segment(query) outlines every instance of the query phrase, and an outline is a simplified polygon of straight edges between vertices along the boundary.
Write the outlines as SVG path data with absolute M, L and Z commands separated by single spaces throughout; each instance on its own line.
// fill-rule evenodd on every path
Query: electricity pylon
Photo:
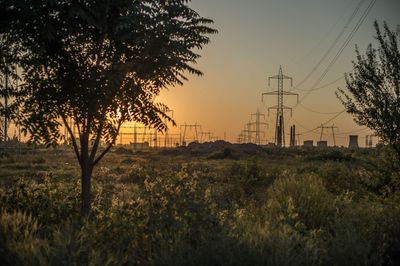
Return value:
M 333 126 L 335 125 L 330 126 L 326 126 L 322 125 L 319 127 L 317 127 L 321 129 L 320 140 L 321 142 L 322 140 L 322 138 L 324 129 L 331 129 L 334 145 L 335 146 L 336 146 L 335 131 L 333 131 L 339 127 Z
M 245 129 L 243 130 L 244 136 L 244 143 L 251 143 L 252 141 L 252 137 L 253 133 L 255 133 L 254 129 L 253 131 L 252 128 L 252 124 L 250 120 L 245 126 Z
M 262 123 L 261 118 L 264 118 L 265 121 L 265 115 L 259 112 L 261 111 L 257 110 L 257 112 L 251 115 L 252 118 L 255 117 L 255 122 L 251 123 L 250 124 L 255 126 L 255 130 L 253 131 L 255 134 L 255 144 L 260 145 L 261 145 L 261 127 L 262 125 L 267 126 L 269 125 L 265 122 L 263 122 Z
M 185 123 L 185 124 L 180 126 L 180 142 L 182 146 L 186 146 L 186 133 L 188 129 L 191 130 L 193 129 L 195 134 L 195 138 L 194 141 L 197 142 L 198 142 L 198 133 L 201 132 L 201 125 L 195 124 L 190 125 Z
M 284 96 L 297 96 L 297 102 L 299 102 L 299 96 L 298 94 L 287 91 L 284 90 L 284 80 L 288 78 L 291 82 L 291 86 L 293 86 L 293 79 L 290 77 L 283 74 L 281 65 L 279 69 L 278 75 L 274 76 L 268 78 L 268 86 L 270 86 L 270 79 L 278 79 L 278 90 L 272 92 L 262 93 L 262 102 L 265 96 L 277 95 L 277 105 L 268 108 L 268 116 L 271 109 L 277 110 L 276 115 L 275 143 L 276 146 L 281 147 L 285 147 L 284 120 L 284 109 L 290 110 L 292 116 L 292 108 L 288 107 L 284 105 Z
M 202 132 L 198 133 L 200 134 L 200 143 L 203 143 L 205 140 L 204 136 L 205 137 L 207 137 L 207 140 L 211 142 L 213 137 L 213 133 L 209 131 L 207 132 Z
M 169 130 L 168 125 L 166 129 L 164 136 L 165 134 L 164 142 L 164 146 L 165 148 L 169 146 Z M 169 109 L 165 112 L 168 113 L 166 114 L 171 113 L 171 118 L 175 117 L 174 116 L 174 110 L 170 109 Z M 167 123 L 167 121 L 164 122 Z

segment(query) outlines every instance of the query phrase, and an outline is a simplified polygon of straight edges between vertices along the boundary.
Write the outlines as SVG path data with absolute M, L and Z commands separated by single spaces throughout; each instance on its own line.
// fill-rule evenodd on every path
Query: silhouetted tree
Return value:
M 141 122 L 162 131 L 166 129 L 165 121 L 172 121 L 166 112 L 168 107 L 160 103 L 155 103 L 154 99 L 162 89 L 182 83 L 187 73 L 201 75 L 200 71 L 190 66 L 200 57 L 194 49 L 200 49 L 210 41 L 207 35 L 217 32 L 207 26 L 213 21 L 203 18 L 188 6 L 188 0 L 123 0 L 35 1 L 31 0 L 23 1 L 0 1 L 0 33 L 4 33 L 9 39 L 18 44 L 19 62 L 24 71 L 22 77 L 25 83 L 21 88 L 22 97 L 18 99 L 21 108 L 20 119 L 26 133 L 30 135 L 33 141 L 50 144 L 62 141 L 62 125 L 66 127 L 69 133 L 75 153 L 81 167 L 82 197 L 81 212 L 83 216 L 89 215 L 91 203 L 91 178 L 93 169 L 114 144 L 121 126 L 124 122 L 131 121 Z M 108 144 L 104 150 L 98 148 L 102 139 Z M 78 132 L 74 135 L 74 127 Z
M 342 89 L 338 89 L 337 95 L 346 108 L 348 113 L 352 114 L 356 122 L 360 125 L 364 125 L 375 131 L 375 134 L 392 147 L 400 159 L 400 53 L 399 49 L 400 31 L 400 27 L 396 31 L 391 31 L 385 22 L 383 33 L 375 21 L 376 37 L 379 43 L 379 47 L 374 49 L 371 43 L 368 47 L 365 56 L 360 54 L 358 47 L 356 47 L 357 61 L 353 62 L 354 68 L 353 73 L 346 74 L 346 78 L 347 90 Z
M 15 101 L 16 91 L 16 87 L 18 76 L 16 72 L 17 68 L 13 61 L 14 56 L 13 54 L 14 50 L 12 44 L 7 42 L 7 39 L 0 35 L 0 141 L 6 141 L 10 138 L 7 133 L 10 125 L 10 122 L 14 120 L 13 114 L 17 113 L 16 112 L 17 105 Z

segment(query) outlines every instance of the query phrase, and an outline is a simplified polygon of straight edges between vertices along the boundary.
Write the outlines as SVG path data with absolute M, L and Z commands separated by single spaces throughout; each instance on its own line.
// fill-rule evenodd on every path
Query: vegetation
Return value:
M 0 100 L 0 142 L 8 141 L 11 138 L 7 135 L 10 122 L 15 118 L 14 116 L 17 106 L 17 105 L 14 99 L 16 95 L 16 87 L 18 83 L 18 77 L 16 67 L 14 63 L 14 58 L 13 49 L 10 49 L 13 45 L 8 41 L 0 35 Z
M 166 130 L 166 121 L 172 121 L 167 114 L 168 109 L 164 104 L 154 102 L 154 98 L 165 87 L 183 83 L 186 73 L 201 75 L 200 71 L 191 66 L 200 56 L 193 50 L 200 49 L 210 41 L 207 35 L 217 32 L 207 26 L 213 21 L 203 18 L 188 6 L 188 1 L 170 1 L 152 0 L 134 1 L 130 0 L 102 1 L 0 1 L 0 12 L 1 21 L 0 32 L 5 41 L 0 44 L 13 43 L 16 51 L 14 60 L 23 70 L 22 78 L 25 82 L 20 88 L 18 100 L 20 107 L 18 111 L 20 122 L 33 141 L 48 144 L 56 144 L 67 137 L 62 132 L 66 129 L 81 168 L 82 190 L 81 215 L 88 215 L 90 210 L 91 194 L 91 178 L 94 167 L 115 143 L 121 124 L 128 121 L 140 122 L 160 130 Z M 100 141 L 105 141 L 108 146 L 104 149 L 99 149 Z
M 339 89 L 339 97 L 346 108 L 348 113 L 354 115 L 355 121 L 360 125 L 364 125 L 375 131 L 375 134 L 381 138 L 386 143 L 390 144 L 396 152 L 400 160 L 400 45 L 400 30 L 394 31 L 389 29 L 388 25 L 384 22 L 384 31 L 382 32 L 377 22 L 375 22 L 376 33 L 376 37 L 379 43 L 379 47 L 375 48 L 370 44 L 366 52 L 365 56 L 361 55 L 356 46 L 357 61 L 353 62 L 354 66 L 354 73 L 351 73 L 346 76 L 347 90 Z
M 188 0 L 17 1 L 0 0 L 0 53 L 0 77 L 14 75 L 16 66 L 22 67 L 24 84 L 16 88 L 19 120 L 34 141 L 56 146 L 51 149 L 34 149 L 28 146 L 5 150 L 0 155 L 0 262 L 7 265 L 400 265 L 400 222 L 399 63 L 398 36 L 385 25 L 385 34 L 376 26 L 380 47 L 377 51 L 370 46 L 365 57 L 358 55 L 354 73 L 346 77 L 349 94 L 340 89 L 342 101 L 359 124 L 370 127 L 397 152 L 397 158 L 385 145 L 375 149 L 353 150 L 336 148 L 316 149 L 291 148 L 287 149 L 263 148 L 257 145 L 195 144 L 170 150 L 133 151 L 127 147 L 111 150 L 120 127 L 125 121 L 136 121 L 163 130 L 170 119 L 167 106 L 153 102 L 163 88 L 182 83 L 187 72 L 200 75 L 200 71 L 191 66 L 200 56 L 193 51 L 209 43 L 208 35 L 216 32 L 207 26 L 213 21 L 201 17 L 188 6 Z M 72 149 L 55 145 L 63 139 L 62 124 L 69 133 Z M 0 93 L 7 98 L 10 90 L 0 87 Z M 2 107 L 1 114 L 11 117 L 8 108 Z M 100 140 L 106 140 L 106 148 L 100 148 Z M 76 157 L 79 162 L 79 168 L 72 162 Z
M 166 154 L 161 150 L 119 153 L 117 149 L 108 154 L 96 169 L 93 187 L 93 210 L 89 219 L 81 219 L 78 210 L 80 199 L 79 169 L 73 165 L 74 155 L 72 151 L 62 149 L 44 150 L 27 150 L 25 154 L 5 154 L 1 159 L 1 172 L 8 171 L 0 180 L 0 261 L 13 265 L 144 265 L 398 265 L 400 250 L 400 174 L 398 161 L 392 160 L 391 153 L 385 148 L 354 151 L 344 149 L 311 150 L 293 149 L 284 150 L 264 149 L 252 153 L 233 150 L 234 158 L 212 158 L 212 153 L 188 153 L 184 149 Z

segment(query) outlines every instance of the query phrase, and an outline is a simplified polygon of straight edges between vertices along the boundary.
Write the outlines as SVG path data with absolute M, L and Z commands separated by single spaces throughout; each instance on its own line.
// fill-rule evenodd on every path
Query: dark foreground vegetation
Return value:
M 400 252 L 400 182 L 399 165 L 385 148 L 353 151 L 344 149 L 308 150 L 298 149 L 278 150 L 257 148 L 253 150 L 227 148 L 207 153 L 195 147 L 177 150 L 135 152 L 125 148 L 117 148 L 107 156 L 94 174 L 93 211 L 88 219 L 81 218 L 79 211 L 80 199 L 80 186 L 79 169 L 75 167 L 73 151 L 65 149 L 14 151 L 3 152 L 0 162 L 0 260 L 3 265 L 269 265 L 398 265 Z

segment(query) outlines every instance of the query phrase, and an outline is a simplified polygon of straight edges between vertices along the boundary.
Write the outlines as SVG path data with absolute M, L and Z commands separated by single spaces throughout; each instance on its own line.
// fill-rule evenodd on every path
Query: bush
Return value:
M 335 213 L 334 199 L 335 199 L 334 195 L 327 191 L 321 179 L 314 175 L 308 175 L 296 177 L 289 174 L 285 174 L 288 176 L 284 176 L 276 180 L 267 192 L 268 200 L 265 206 L 265 211 L 271 220 L 277 223 L 287 223 L 293 225 L 299 222 L 307 226 L 308 229 L 318 229 L 327 226 L 331 221 Z M 295 215 L 290 212 L 294 211 Z
M 348 165 L 332 161 L 322 162 L 308 162 L 304 165 L 284 168 L 274 161 L 260 157 L 237 161 L 212 161 L 201 159 L 166 164 L 161 158 L 155 163 L 149 163 L 145 160 L 126 163 L 116 160 L 99 168 L 93 183 L 93 212 L 91 218 L 81 220 L 79 215 L 80 185 L 77 177 L 55 177 L 49 174 L 44 178 L 20 179 L 0 189 L 0 259 L 1 263 L 21 265 L 31 264 L 52 265 L 289 265 L 397 265 L 396 257 L 400 252 L 400 192 L 388 189 L 385 194 L 373 192 L 384 180 L 373 165 L 379 157 L 367 159 L 366 154 L 358 154 L 357 160 Z M 399 174 L 395 172 L 390 175 L 394 178 Z
M 22 178 L 17 179 L 8 189 L 0 190 L 0 207 L 6 210 L 17 210 L 31 214 L 38 219 L 41 224 L 45 226 L 53 226 L 64 222 L 72 217 L 79 218 L 79 212 L 78 212 L 80 200 L 79 183 L 73 183 L 60 181 L 50 176 L 46 176 L 41 182 L 37 183 L 28 179 Z
M 40 227 L 38 221 L 30 215 L 19 211 L 9 212 L 2 210 L 0 213 L 0 260 L 3 265 L 44 265 L 45 258 L 42 253 L 47 247 L 46 242 L 40 239 L 39 236 Z
M 124 202 L 114 199 L 114 204 L 110 212 L 98 217 L 96 223 L 89 223 L 86 234 L 89 245 L 98 251 L 100 261 L 113 257 L 119 258 L 120 263 L 129 261 L 141 264 L 151 264 L 159 254 L 165 254 L 171 252 L 178 243 L 184 242 L 191 246 L 198 246 L 204 239 L 206 233 L 218 233 L 220 221 L 218 215 L 214 210 L 214 206 L 208 201 L 206 188 L 201 185 L 196 177 L 188 174 L 183 168 L 182 171 L 174 175 L 149 177 L 144 182 L 144 188 L 137 198 L 133 199 L 129 202 Z
M 224 182 L 225 198 L 229 198 L 232 203 L 246 204 L 250 198 L 254 199 L 258 199 L 259 192 L 260 188 L 265 188 L 271 184 L 278 174 L 274 171 L 268 171 L 266 167 L 261 164 L 256 158 L 252 158 L 245 161 L 236 161 L 228 164 L 219 174 L 219 180 Z

